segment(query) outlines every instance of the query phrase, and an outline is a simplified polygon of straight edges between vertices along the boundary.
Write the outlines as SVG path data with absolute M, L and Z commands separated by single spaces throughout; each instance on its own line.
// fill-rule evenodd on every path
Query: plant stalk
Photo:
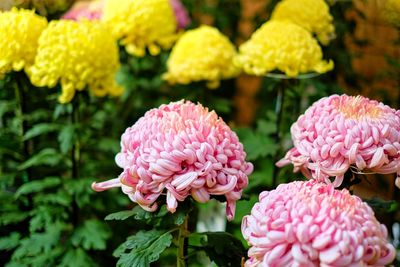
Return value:
M 189 215 L 187 215 L 184 221 L 180 226 L 178 234 L 178 238 L 177 259 L 177 267 L 186 267 L 187 265 L 188 245 L 188 241 L 187 237 L 188 233 L 188 227 Z

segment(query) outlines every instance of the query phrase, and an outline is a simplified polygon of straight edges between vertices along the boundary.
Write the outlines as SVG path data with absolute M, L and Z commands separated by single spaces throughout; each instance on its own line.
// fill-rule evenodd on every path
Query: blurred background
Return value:
M 169 85 L 162 78 L 170 51 L 163 51 L 157 56 L 132 57 L 120 46 L 121 66 L 116 79 L 126 90 L 120 98 L 96 98 L 81 94 L 80 123 L 72 127 L 60 127 L 68 124 L 72 103 L 64 105 L 56 102 L 60 89 L 35 88 L 25 96 L 29 105 L 29 115 L 20 118 L 10 76 L 0 81 L 0 184 L 1 188 L 0 203 L 0 265 L 13 266 L 112 266 L 117 262 L 112 253 L 125 238 L 139 229 L 148 229 L 153 226 L 135 220 L 115 221 L 102 221 L 107 214 L 134 207 L 127 197 L 117 189 L 100 194 L 92 192 L 90 183 L 117 177 L 121 171 L 113 161 L 120 148 L 119 143 L 121 134 L 148 110 L 161 104 L 182 99 L 188 99 L 213 109 L 236 131 L 247 152 L 248 158 L 255 166 L 254 172 L 249 178 L 250 183 L 237 207 L 235 221 L 225 224 L 225 220 L 218 221 L 221 208 L 217 202 L 198 205 L 198 228 L 204 230 L 225 229 L 243 241 L 240 231 L 241 218 L 250 212 L 261 191 L 273 189 L 277 184 L 302 178 L 299 174 L 293 174 L 291 165 L 274 172 L 274 162 L 280 159 L 291 146 L 290 126 L 315 100 L 333 94 L 362 95 L 382 102 L 396 109 L 400 108 L 400 5 L 394 17 L 386 12 L 386 0 L 329 0 L 329 5 L 335 27 L 336 37 L 328 46 L 322 46 L 324 58 L 334 60 L 335 68 L 331 71 L 313 78 L 289 81 L 243 74 L 233 79 L 223 80 L 216 90 L 209 89 L 201 82 L 184 85 Z M 182 0 L 192 22 L 185 28 L 191 29 L 203 24 L 213 25 L 228 37 L 237 47 L 249 38 L 253 32 L 269 19 L 272 11 L 279 0 Z M 394 176 L 368 175 L 363 182 L 352 187 L 353 193 L 368 201 L 375 211 L 379 220 L 388 227 L 392 241 L 399 246 L 400 229 L 396 223 L 400 221 L 398 202 L 400 198 L 399 190 L 394 185 Z M 57 19 L 75 3 L 70 0 L 16 1 L 1 0 L 0 9 L 7 10 L 14 6 L 32 8 L 49 19 Z M 70 179 L 71 151 L 78 135 L 80 140 L 80 177 L 78 181 Z M 275 111 L 278 86 L 285 86 L 285 91 L 279 133 L 281 139 L 277 143 L 276 136 L 278 115 Z M 155 266 L 174 266 L 174 254 L 165 253 Z M 20 127 L 24 120 L 29 125 L 43 125 L 27 135 L 21 136 Z M 201 256 L 195 255 L 191 260 L 191 266 L 206 266 Z M 25 158 L 23 149 L 28 149 L 30 158 Z M 28 145 L 23 147 L 21 139 Z

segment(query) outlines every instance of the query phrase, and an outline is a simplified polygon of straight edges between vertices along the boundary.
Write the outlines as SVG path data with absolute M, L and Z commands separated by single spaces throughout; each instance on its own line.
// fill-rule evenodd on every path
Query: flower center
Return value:
M 363 97 L 359 96 L 354 97 L 350 95 L 350 97 L 335 99 L 334 104 L 341 113 L 348 119 L 352 119 L 359 120 L 363 118 L 372 118 L 370 119 L 378 118 L 381 114 L 381 110 L 378 105 L 376 101 L 371 101 Z

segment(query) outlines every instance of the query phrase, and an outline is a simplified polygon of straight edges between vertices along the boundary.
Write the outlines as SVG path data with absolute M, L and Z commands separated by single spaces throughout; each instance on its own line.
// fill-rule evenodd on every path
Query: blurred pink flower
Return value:
M 93 1 L 78 1 L 72 6 L 70 10 L 65 13 L 62 17 L 62 19 L 77 20 L 85 19 L 92 20 L 100 20 L 103 14 L 104 0 L 95 0 Z
M 103 14 L 104 0 L 94 0 L 92 1 L 77 1 L 71 8 L 71 9 L 62 16 L 63 19 L 78 20 L 84 18 L 90 20 L 100 20 Z M 175 14 L 178 25 L 178 29 L 184 29 L 191 21 L 187 11 L 183 4 L 178 0 L 170 0 L 171 5 Z
M 174 11 L 176 17 L 178 29 L 184 29 L 191 21 L 187 11 L 185 7 L 181 2 L 180 0 L 170 0 L 171 5 Z
M 276 164 L 280 167 L 293 162 L 295 172 L 300 170 L 307 178 L 313 178 L 323 182 L 330 182 L 329 177 L 335 177 L 334 186 L 340 186 L 346 171 L 351 167 L 355 172 L 364 171 L 384 174 L 397 173 L 399 178 L 400 173 L 400 111 L 391 108 L 379 102 L 361 96 L 334 95 L 320 99 L 305 111 L 291 127 L 291 131 L 294 148 L 288 151 L 285 157 Z M 400 185 L 400 179 L 396 178 L 396 185 Z
M 210 112 L 200 104 L 194 104 L 188 101 L 178 101 L 150 110 L 122 135 L 121 146 L 121 151 L 116 157 L 117 164 L 124 170 L 118 178 L 100 183 L 93 183 L 92 188 L 96 191 L 102 191 L 114 187 L 122 187 L 123 192 L 129 196 L 132 201 L 137 203 L 149 212 L 158 209 L 156 201 L 160 195 L 166 194 L 166 202 L 169 212 L 175 212 L 179 201 L 183 201 L 190 195 L 197 201 L 203 203 L 208 201 L 211 195 L 224 195 L 227 201 L 226 212 L 228 220 L 232 220 L 234 216 L 236 201 L 241 198 L 242 190 L 248 185 L 248 176 L 253 170 L 252 164 L 245 161 L 246 154 L 237 136 L 229 127 L 214 111 Z
M 242 223 L 242 234 L 250 246 L 248 253 L 249 258 L 244 266 L 297 266 L 301 267 L 322 266 L 384 266 L 394 261 L 396 250 L 387 240 L 387 230 L 385 226 L 377 221 L 371 208 L 359 198 L 351 195 L 346 189 L 340 191 L 334 189 L 333 185 L 322 183 L 313 180 L 308 182 L 299 181 L 279 185 L 275 190 L 261 192 L 259 200 L 252 209 L 251 214 L 244 217 Z

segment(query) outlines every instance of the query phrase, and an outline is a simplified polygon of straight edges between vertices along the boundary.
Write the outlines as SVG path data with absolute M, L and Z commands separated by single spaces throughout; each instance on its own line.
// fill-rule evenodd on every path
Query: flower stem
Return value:
M 72 102 L 71 123 L 74 128 L 74 132 L 75 138 L 71 151 L 72 173 L 72 179 L 77 180 L 79 179 L 80 175 L 80 144 L 78 132 L 77 127 L 78 129 L 77 124 L 79 124 L 79 114 L 80 94 L 77 94 L 79 95 L 75 97 Z M 78 224 L 79 213 L 79 209 L 77 204 L 75 200 L 74 200 L 72 204 L 72 221 L 75 226 Z
M 188 255 L 188 241 L 187 237 L 188 233 L 188 227 L 189 215 L 187 215 L 184 221 L 180 226 L 178 234 L 178 240 L 177 257 L 177 267 L 186 267 L 187 265 L 187 260 L 186 256 Z
M 274 158 L 274 163 L 278 161 L 279 159 L 279 155 L 281 148 L 280 143 L 281 145 L 281 129 L 282 113 L 284 101 L 285 91 L 285 87 L 287 84 L 287 80 L 281 80 L 278 85 L 277 88 L 277 93 L 275 109 L 276 123 L 276 128 L 275 139 L 276 145 L 277 143 L 279 147 L 277 152 Z M 275 187 L 277 182 L 277 178 L 279 170 L 279 168 L 274 164 L 272 180 L 272 186 Z

